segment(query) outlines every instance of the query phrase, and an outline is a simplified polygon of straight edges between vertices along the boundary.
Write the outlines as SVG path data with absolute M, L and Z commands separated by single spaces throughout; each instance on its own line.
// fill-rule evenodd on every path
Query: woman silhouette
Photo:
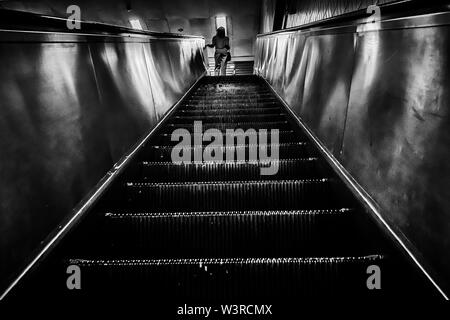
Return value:
M 212 48 L 216 48 L 214 57 L 215 59 L 215 71 L 216 75 L 226 75 L 226 69 L 227 63 L 231 58 L 229 51 L 230 49 L 229 42 L 229 38 L 225 34 L 225 27 L 218 27 L 216 35 L 212 39 L 212 43 L 205 45 Z

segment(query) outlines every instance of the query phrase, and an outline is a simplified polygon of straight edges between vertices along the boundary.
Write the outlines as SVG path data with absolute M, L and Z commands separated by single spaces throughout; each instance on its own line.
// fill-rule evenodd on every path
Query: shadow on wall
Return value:
M 399 28 L 398 22 L 392 22 L 397 23 L 396 27 L 372 32 L 356 32 L 356 25 L 351 31 L 331 32 L 324 30 L 319 32 L 299 31 L 289 34 L 283 33 L 258 37 L 255 58 L 255 71 L 265 78 L 312 130 L 341 163 L 377 203 L 385 219 L 405 240 L 415 254 L 437 277 L 439 284 L 446 289 L 450 289 L 450 161 L 450 133 L 449 94 L 450 70 L 449 65 L 450 27 L 442 25 L 419 28 Z M 414 17 L 404 22 L 414 24 Z M 434 24 L 433 15 L 427 23 Z
M 49 40 L 45 34 L 36 33 L 19 36 L 13 33 L 0 32 L 0 58 L 2 65 L 0 88 L 0 178 L 0 284 L 2 289 L 13 272 L 17 272 L 31 253 L 58 225 L 119 159 L 134 144 L 154 126 L 164 114 L 205 71 L 203 53 L 204 39 L 180 39 L 152 40 L 127 38 L 99 37 L 94 41 L 83 36 L 63 35 L 57 40 Z

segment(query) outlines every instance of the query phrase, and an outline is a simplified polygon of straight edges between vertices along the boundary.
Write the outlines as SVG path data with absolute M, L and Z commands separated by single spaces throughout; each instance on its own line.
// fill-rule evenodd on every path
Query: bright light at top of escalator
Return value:
M 142 26 L 139 20 L 140 19 L 130 19 L 130 23 L 133 29 L 142 30 L 143 30 Z
M 226 35 L 227 33 L 227 20 L 226 16 L 216 16 L 216 29 L 220 28 L 218 27 L 223 27 L 225 30 Z

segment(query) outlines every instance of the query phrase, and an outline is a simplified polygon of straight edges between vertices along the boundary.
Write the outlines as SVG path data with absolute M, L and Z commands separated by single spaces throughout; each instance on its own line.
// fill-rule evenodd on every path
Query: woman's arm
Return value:
M 212 39 L 212 43 L 210 44 L 206 44 L 207 47 L 214 48 L 216 45 L 216 38 L 215 35 Z
M 225 39 L 225 43 L 224 48 L 228 50 L 230 50 L 229 42 L 229 38 L 227 36 Z

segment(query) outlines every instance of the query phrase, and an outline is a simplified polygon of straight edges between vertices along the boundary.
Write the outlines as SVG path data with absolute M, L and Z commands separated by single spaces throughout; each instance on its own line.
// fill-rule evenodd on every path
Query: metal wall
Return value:
M 22 266 L 31 253 L 95 185 L 124 153 L 156 124 L 163 115 L 205 71 L 203 52 L 204 40 L 200 38 L 182 38 L 175 39 L 133 35 L 92 36 L 69 34 L 0 31 L 0 268 L 0 286 L 5 284 L 8 278 Z
M 262 1 L 261 8 L 261 12 L 260 33 L 272 32 L 273 28 L 275 13 L 276 0 L 260 0 Z
M 384 218 L 441 284 L 448 289 L 450 281 L 450 133 L 449 105 L 450 63 L 450 14 L 442 13 L 386 21 L 373 25 L 356 25 L 330 29 L 294 31 L 259 36 L 257 40 L 257 52 L 255 56 L 255 73 L 262 75 L 305 122 L 353 177 L 370 195 L 376 203 Z
M 364 9 L 373 4 L 381 5 L 401 1 L 397 0 L 338 0 L 340 1 L 332 0 L 287 0 L 288 5 L 285 24 L 286 28 L 294 27 L 327 19 L 359 10 Z
M 290 0 L 262 0 L 261 11 L 262 9 L 261 26 L 260 31 L 263 33 L 274 31 L 273 27 L 273 23 L 275 16 L 275 9 L 276 3 L 281 1 L 285 7 L 285 11 L 283 19 L 283 28 L 289 28 L 308 24 L 328 19 L 366 9 L 372 4 L 383 5 L 398 2 L 406 2 L 403 0 L 380 0 L 376 1 L 372 0 Z

